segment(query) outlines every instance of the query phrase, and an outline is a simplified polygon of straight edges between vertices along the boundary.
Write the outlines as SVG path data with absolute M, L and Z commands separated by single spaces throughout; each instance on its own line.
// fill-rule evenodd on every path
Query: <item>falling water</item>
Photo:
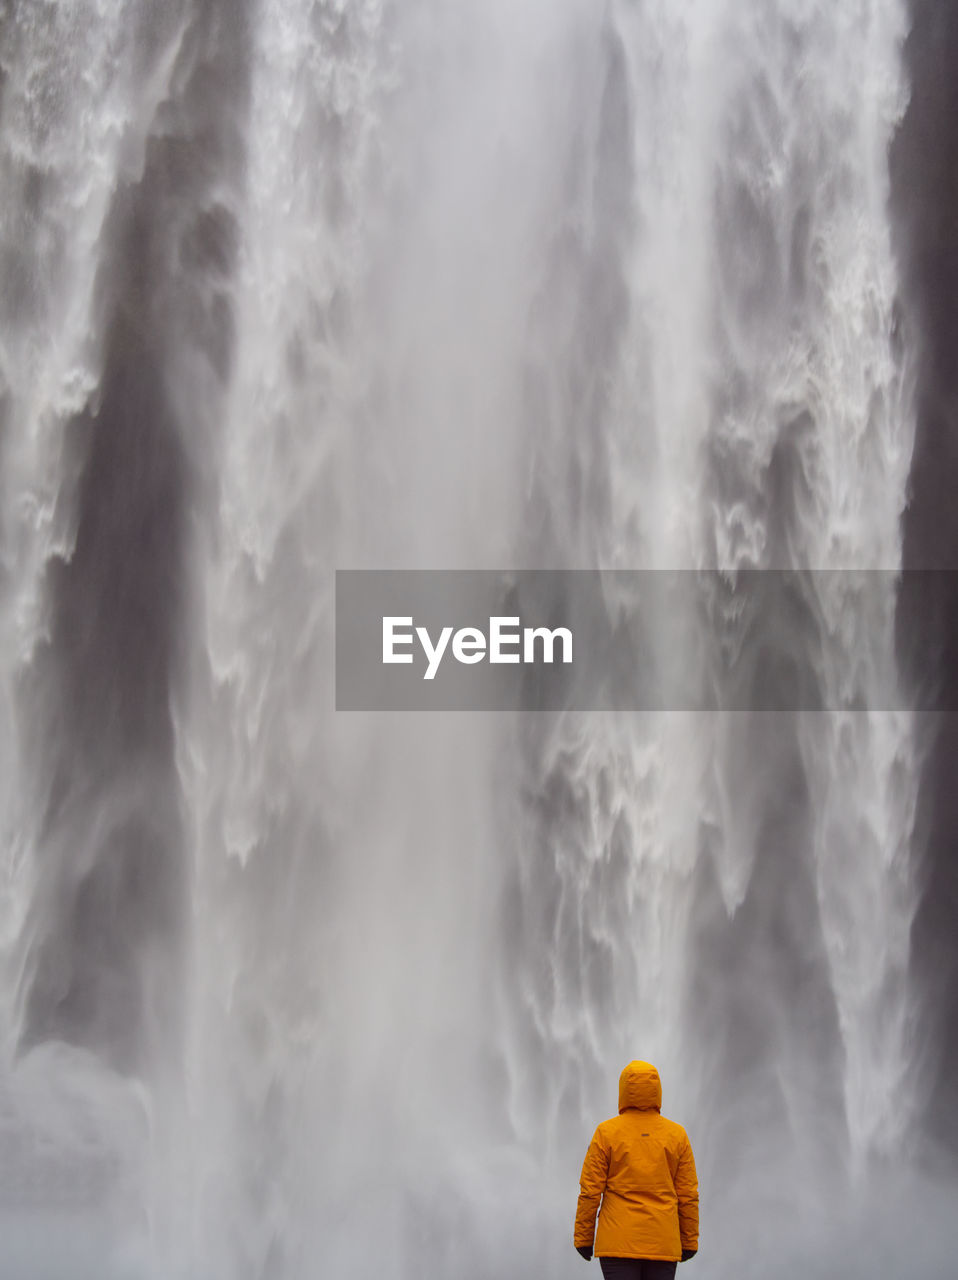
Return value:
M 889 216 L 888 147 L 907 104 L 901 0 L 654 3 L 582 0 L 168 0 L 10 0 L 0 8 L 2 567 L 0 606 L 3 1032 L 0 1201 L 17 1275 L 212 1280 L 579 1274 L 570 1234 L 580 1160 L 594 1124 L 613 1110 L 618 1069 L 636 1055 L 660 1065 L 667 1111 L 687 1125 L 698 1157 L 703 1195 L 702 1277 L 870 1275 L 879 1256 L 914 1275 L 940 1276 L 954 1234 L 919 1166 L 918 1004 L 908 982 L 922 754 L 895 663 L 895 575 L 876 594 L 846 569 L 898 569 L 914 428 L 912 352 L 901 322 Z M 826 711 L 376 715 L 332 709 L 334 568 L 485 567 L 799 570 L 791 658 Z M 748 637 L 685 577 L 683 647 L 645 617 L 662 659 L 693 671 L 721 706 L 729 687 L 723 645 L 744 644 L 737 670 L 761 680 L 781 616 Z

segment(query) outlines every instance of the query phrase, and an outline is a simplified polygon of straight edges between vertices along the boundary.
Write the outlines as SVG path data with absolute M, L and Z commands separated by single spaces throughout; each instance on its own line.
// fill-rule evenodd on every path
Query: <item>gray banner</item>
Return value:
M 338 710 L 749 710 L 753 711 L 941 709 L 935 676 L 944 658 L 936 641 L 947 612 L 958 607 L 958 578 L 953 572 L 817 571 L 474 571 L 339 571 L 336 575 L 336 705 Z

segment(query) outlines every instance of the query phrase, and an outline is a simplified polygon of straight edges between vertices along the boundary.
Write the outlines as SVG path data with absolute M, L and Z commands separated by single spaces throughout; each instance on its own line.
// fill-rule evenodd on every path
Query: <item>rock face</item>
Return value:
M 958 9 L 942 0 L 912 0 L 912 27 L 904 50 L 911 83 L 911 100 L 891 153 L 892 198 L 905 286 L 906 311 L 918 334 L 918 424 L 904 529 L 904 558 L 906 569 L 958 569 L 958 506 L 953 499 L 958 476 L 958 198 L 958 81 L 953 73 L 958 51 Z M 926 846 L 924 895 L 913 933 L 914 978 L 938 1041 L 930 1046 L 928 1130 L 945 1141 L 953 1156 L 958 1149 L 955 1059 L 958 1048 L 958 964 L 954 925 L 958 903 L 958 860 L 953 856 L 958 835 L 958 791 L 954 784 L 954 764 L 958 751 L 958 714 L 951 710 L 927 719 L 929 754 L 922 779 Z M 913 666 L 933 669 L 941 683 L 941 705 L 954 709 L 958 690 L 958 613 L 947 575 L 905 581 L 899 633 L 906 637 L 916 609 L 934 607 L 940 627 L 934 651 L 912 656 Z

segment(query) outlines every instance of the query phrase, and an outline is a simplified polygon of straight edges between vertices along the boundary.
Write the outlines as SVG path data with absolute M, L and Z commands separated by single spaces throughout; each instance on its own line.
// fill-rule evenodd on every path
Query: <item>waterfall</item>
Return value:
M 0 1210 L 21 1275 L 214 1280 L 579 1274 L 570 1234 L 581 1158 L 596 1122 L 614 1111 L 618 1070 L 634 1056 L 659 1065 L 666 1112 L 687 1126 L 700 1167 L 703 1277 L 783 1275 L 943 1274 L 954 1229 L 921 1158 L 922 1002 L 910 979 L 911 931 L 919 899 L 921 740 L 896 661 L 897 578 L 915 434 L 915 348 L 902 314 L 890 213 L 888 150 L 908 104 L 904 0 L 657 3 L 653 0 L 418 0 L 11 0 L 0 8 L 0 414 L 0 830 L 3 835 Z M 733 685 L 800 677 L 808 704 L 791 711 L 337 713 L 333 695 L 336 568 L 646 569 L 669 575 L 681 621 L 640 615 L 663 668 L 691 672 L 717 708 L 735 701 Z M 776 603 L 746 629 L 694 570 L 764 570 Z M 609 595 L 610 619 L 642 607 Z

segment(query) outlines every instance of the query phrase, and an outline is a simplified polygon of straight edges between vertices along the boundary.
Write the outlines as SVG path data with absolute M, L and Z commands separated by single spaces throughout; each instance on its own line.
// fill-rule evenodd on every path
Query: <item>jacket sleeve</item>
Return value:
M 680 1153 L 674 1181 L 678 1202 L 678 1206 L 681 1246 L 683 1250 L 697 1250 L 699 1229 L 699 1195 L 696 1169 L 691 1145 L 687 1137 Z
M 596 1219 L 601 1199 L 605 1190 L 610 1160 L 610 1149 L 604 1138 L 600 1127 L 595 1131 L 584 1160 L 580 1180 L 580 1189 L 575 1220 L 574 1243 L 575 1248 L 593 1245 Z

